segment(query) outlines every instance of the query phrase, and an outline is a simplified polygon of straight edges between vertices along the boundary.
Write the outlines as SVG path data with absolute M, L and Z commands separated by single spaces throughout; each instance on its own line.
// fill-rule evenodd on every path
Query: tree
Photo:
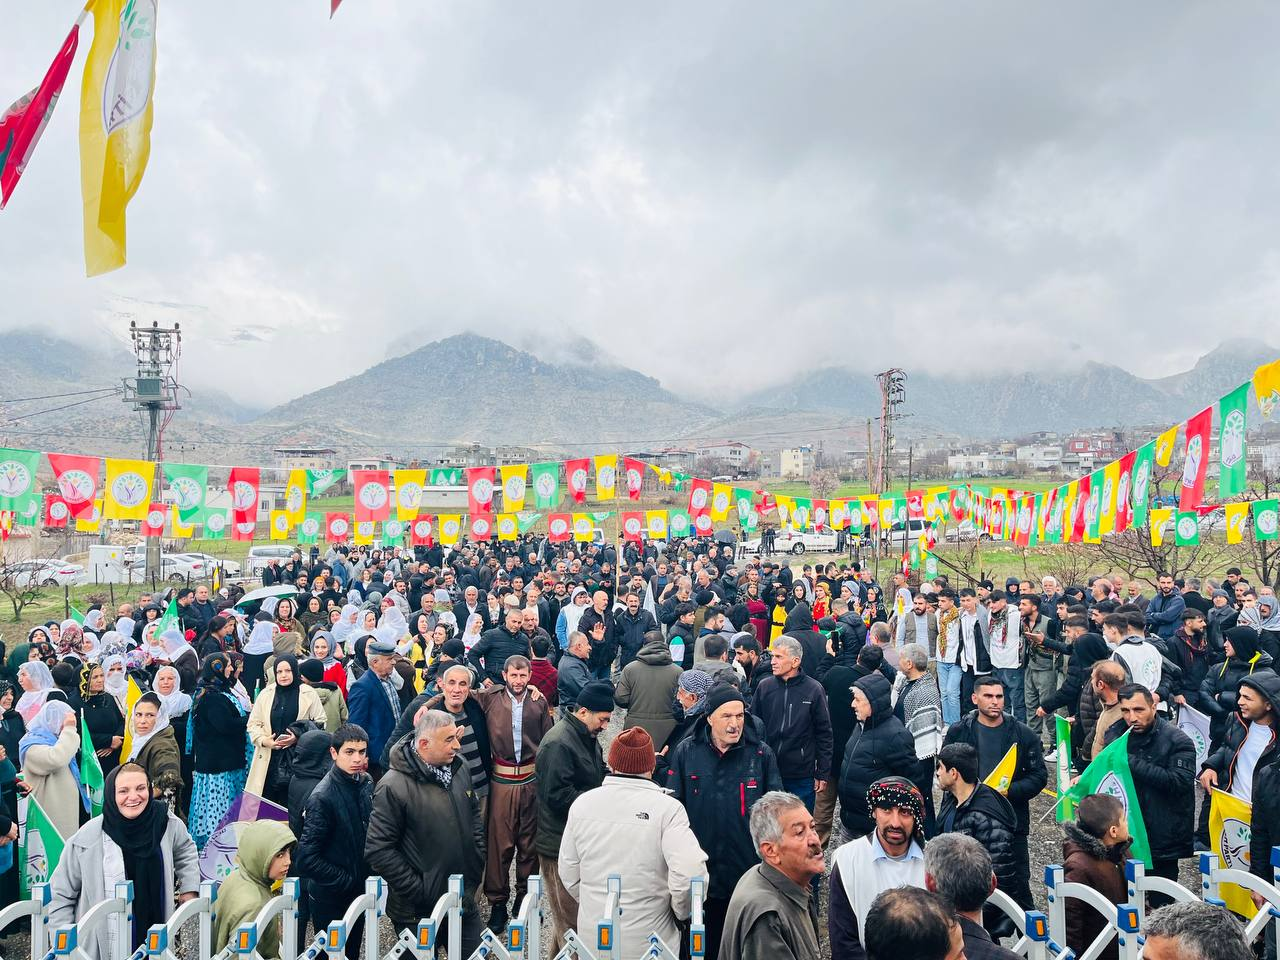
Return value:
M 837 491 L 839 482 L 837 474 L 832 470 L 823 468 L 813 470 L 809 479 L 810 491 L 813 497 L 820 499 L 827 499 Z
M 1242 542 L 1232 548 L 1234 563 L 1254 573 L 1258 584 L 1269 584 L 1275 589 L 1280 589 L 1280 540 L 1260 541 L 1256 540 L 1254 524 L 1251 516 L 1246 519 L 1246 531 Z M 1280 475 L 1268 469 L 1255 472 L 1244 499 L 1255 501 L 1276 498 L 1280 493 Z
M 21 561 L 5 558 L 0 560 L 0 591 L 13 607 L 13 622 L 20 621 L 23 609 L 41 597 L 41 586 L 37 578 L 31 575 L 32 571 L 29 561 Z

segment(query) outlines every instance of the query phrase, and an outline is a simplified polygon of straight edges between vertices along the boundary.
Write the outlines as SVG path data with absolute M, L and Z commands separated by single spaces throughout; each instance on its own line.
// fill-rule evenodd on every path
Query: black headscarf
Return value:
M 115 785 L 120 775 L 126 771 L 140 774 L 146 779 L 146 771 L 140 764 L 129 762 L 112 769 L 105 778 L 103 812 L 103 831 L 121 849 L 127 878 L 134 884 L 133 921 L 130 950 L 134 950 L 141 944 L 151 925 L 165 922 L 165 868 L 160 843 L 168 825 L 168 807 L 148 794 L 147 804 L 137 818 L 129 819 L 122 814 L 116 802 Z
M 201 696 L 207 692 L 225 692 L 230 690 L 230 683 L 225 675 L 227 666 L 231 661 L 227 653 L 215 652 L 205 656 L 202 662 L 201 675 L 199 679 L 197 697 Z
M 300 678 L 297 658 L 291 654 L 284 654 L 276 657 L 272 667 L 273 678 L 280 663 L 288 663 L 292 672 L 292 678 L 288 686 L 283 686 L 277 681 L 274 685 L 274 692 L 270 714 L 272 733 L 277 736 L 287 733 L 289 726 L 298 720 Z

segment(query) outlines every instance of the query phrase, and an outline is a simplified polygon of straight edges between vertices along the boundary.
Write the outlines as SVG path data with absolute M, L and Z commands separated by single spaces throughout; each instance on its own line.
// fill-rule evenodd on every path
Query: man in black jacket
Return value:
M 749 705 L 753 702 L 757 691 L 762 681 L 771 674 L 772 657 L 770 653 L 762 650 L 759 643 L 754 637 L 741 636 L 733 643 L 733 651 L 736 662 L 744 671 L 745 679 L 742 689 Z
M 831 723 L 824 690 L 818 682 L 801 671 L 803 653 L 799 641 L 781 635 L 773 644 L 772 675 L 761 682 L 751 706 L 752 713 L 763 721 L 766 739 L 777 757 L 785 790 L 799 797 L 812 813 L 817 794 L 831 777 L 833 740 Z
M 468 661 L 481 674 L 483 686 L 503 684 L 503 672 L 507 659 L 512 656 L 531 657 L 530 639 L 523 631 L 523 613 L 517 606 L 506 609 L 504 624 L 499 627 L 486 631 L 468 654 Z
M 1177 880 L 1179 859 L 1193 855 L 1195 747 L 1187 735 L 1157 713 L 1152 692 L 1141 684 L 1128 684 L 1118 692 L 1122 716 L 1106 733 L 1106 743 L 1111 743 L 1128 731 L 1127 753 L 1138 804 L 1143 813 L 1152 859 L 1151 875 Z M 1172 901 L 1163 895 L 1151 894 L 1147 899 L 1151 909 Z
M 614 617 L 609 608 L 609 594 L 603 589 L 596 589 L 592 595 L 592 603 L 583 613 L 579 621 L 578 629 L 587 636 L 591 644 L 591 651 L 588 662 L 594 678 L 606 680 L 610 678 L 612 664 L 617 654 L 618 644 Z
M 619 647 L 619 669 L 623 668 L 634 659 L 645 642 L 645 633 L 658 629 L 654 615 L 641 608 L 641 595 L 633 591 L 626 594 L 624 598 L 626 609 L 615 614 L 614 619 L 614 637 Z
M 706 957 L 717 956 L 725 917 L 735 886 L 748 869 L 760 861 L 748 827 L 752 804 L 767 792 L 784 789 L 773 750 L 762 739 L 754 718 L 747 718 L 743 696 L 734 686 L 722 683 L 710 688 L 704 713 L 706 720 L 674 748 L 665 785 L 686 808 L 691 828 L 708 857 L 709 884 L 703 907 L 703 919 L 706 929 Z
M 1280 678 L 1268 670 L 1242 679 L 1238 686 L 1237 710 L 1229 716 L 1224 737 L 1216 750 L 1208 756 L 1202 766 L 1199 781 L 1205 792 L 1196 835 L 1202 849 L 1209 849 L 1208 836 L 1211 790 L 1216 788 L 1251 804 L 1258 795 L 1257 785 L 1261 775 L 1276 759 L 1280 720 Z
M 962 833 L 978 841 L 990 853 L 994 871 L 1000 886 L 1016 898 L 1014 891 L 1028 886 L 1023 880 L 1020 884 L 1016 836 L 1016 816 L 1010 802 L 992 787 L 980 781 L 978 775 L 979 764 L 977 750 L 967 744 L 955 743 L 943 747 L 937 758 L 936 775 L 943 795 L 937 818 L 937 833 Z M 985 918 L 988 926 L 999 926 L 1001 911 L 992 909 Z M 1026 909 L 1033 909 L 1032 902 L 1016 901 Z
M 1014 774 L 1005 795 L 1016 814 L 1015 853 L 1018 869 L 1013 886 L 1005 890 L 1018 903 L 1031 902 L 1029 883 L 1030 871 L 1028 845 L 1030 819 L 1029 802 L 1046 786 L 1048 777 L 1039 736 L 1028 726 L 1004 712 L 1005 701 L 1003 684 L 997 679 L 991 676 L 978 678 L 972 699 L 976 708 L 948 729 L 943 744 L 967 743 L 978 752 L 979 778 L 985 780 L 1004 758 L 1012 746 L 1017 748 Z
M 368 872 L 364 864 L 365 839 L 372 809 L 373 783 L 367 772 L 368 735 L 360 726 L 345 723 L 330 736 L 330 749 L 333 765 L 312 792 L 305 805 L 301 833 L 297 849 L 297 874 L 306 884 L 314 930 L 320 931 L 342 916 L 354 900 L 363 893 Z M 348 960 L 359 960 L 364 919 L 362 914 L 349 931 L 345 949 Z

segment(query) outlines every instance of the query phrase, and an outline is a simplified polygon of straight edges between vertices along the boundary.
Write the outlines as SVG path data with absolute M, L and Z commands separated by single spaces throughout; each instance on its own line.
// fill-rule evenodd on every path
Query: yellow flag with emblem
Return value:
M 184 539 L 188 539 L 192 537 L 194 533 L 194 523 L 183 523 L 179 509 L 176 504 L 171 506 L 171 517 L 172 533 L 175 538 Z
M 1116 495 L 1119 487 L 1120 469 L 1120 461 L 1116 460 L 1107 465 L 1103 471 L 1103 485 L 1100 504 L 1099 529 L 1099 535 L 1104 536 L 1115 531 L 1116 509 Z
M 285 490 L 284 510 L 290 526 L 295 526 L 301 523 L 305 519 L 307 496 L 307 471 L 303 469 L 295 469 L 290 471 Z
M 1015 773 L 1017 764 L 1017 745 L 1013 744 L 1000 761 L 983 782 L 1003 795 L 1007 793 Z
M 1150 533 L 1151 542 L 1153 546 L 1159 546 L 1163 544 L 1168 525 L 1172 517 L 1173 512 L 1172 508 L 1157 508 L 1149 511 Z
M 106 462 L 103 518 L 118 520 L 144 520 L 147 516 L 151 499 L 151 488 L 156 466 L 151 461 L 108 458 Z
M 1155 451 L 1155 460 L 1158 466 L 1164 467 L 1169 465 L 1175 446 L 1179 425 L 1175 425 L 1162 433 L 1157 437 Z
M 1226 504 L 1224 509 L 1226 525 L 1226 540 L 1228 544 L 1241 544 L 1248 519 L 1251 504 L 1247 502 Z
M 101 526 L 103 507 L 103 499 L 96 499 L 93 504 L 93 510 L 85 516 L 76 519 L 75 528 L 77 532 L 98 533 Z
M 287 510 L 271 510 L 269 517 L 270 539 L 274 541 L 283 541 L 289 538 L 290 525 L 289 514 Z
M 96 0 L 92 5 L 95 31 L 83 74 L 80 128 L 81 166 L 86 272 L 91 277 L 122 267 L 126 261 L 126 207 L 139 187 L 149 158 L 153 111 L 156 53 L 157 0 Z
M 142 696 L 142 692 L 136 681 L 130 676 L 127 682 L 125 713 L 125 726 L 121 751 L 122 761 L 129 758 L 131 750 L 133 737 L 132 728 L 132 718 L 135 705 Z
M 1249 872 L 1252 805 L 1228 793 L 1213 789 L 1210 811 L 1210 837 L 1212 852 L 1217 854 L 1223 867 Z M 1249 920 L 1258 912 L 1247 890 L 1237 884 L 1223 883 L 1219 885 L 1219 894 L 1228 909 Z

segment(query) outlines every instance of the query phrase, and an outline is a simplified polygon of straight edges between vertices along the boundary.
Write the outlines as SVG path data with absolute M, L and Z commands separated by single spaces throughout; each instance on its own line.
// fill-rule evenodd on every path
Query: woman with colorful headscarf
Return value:
M 79 809 L 90 810 L 89 798 L 83 788 L 78 762 L 80 742 L 75 713 L 67 703 L 55 701 L 43 705 L 29 724 L 27 733 L 20 742 L 19 757 L 25 782 L 48 818 L 62 836 L 69 837 L 79 828 Z
M 124 721 L 123 714 L 116 700 L 105 688 L 106 673 L 100 664 L 87 664 L 81 671 L 80 687 L 84 721 L 89 733 L 94 751 L 104 772 L 108 771 L 119 764 L 124 731 Z
M 292 654 L 296 656 L 305 649 L 306 627 L 296 618 L 297 602 L 291 597 L 283 597 L 278 600 L 275 610 L 276 627 L 278 631 L 274 638 L 274 651 L 277 655 L 284 654 Z
M 323 682 L 334 683 L 341 692 L 344 699 L 347 693 L 347 675 L 343 664 L 336 658 L 335 651 L 336 645 L 331 634 L 323 630 L 316 630 L 310 642 L 310 656 L 321 662 L 323 669 Z
M 58 660 L 64 660 L 70 657 L 80 660 L 84 639 L 84 635 L 80 626 L 76 621 L 69 619 L 62 622 L 59 634 L 59 639 L 55 645 L 55 649 Z
M 50 692 L 56 687 L 50 669 L 40 660 L 30 660 L 20 665 L 17 672 L 18 684 L 24 691 L 16 706 L 29 728 L 34 718 L 44 705 Z

